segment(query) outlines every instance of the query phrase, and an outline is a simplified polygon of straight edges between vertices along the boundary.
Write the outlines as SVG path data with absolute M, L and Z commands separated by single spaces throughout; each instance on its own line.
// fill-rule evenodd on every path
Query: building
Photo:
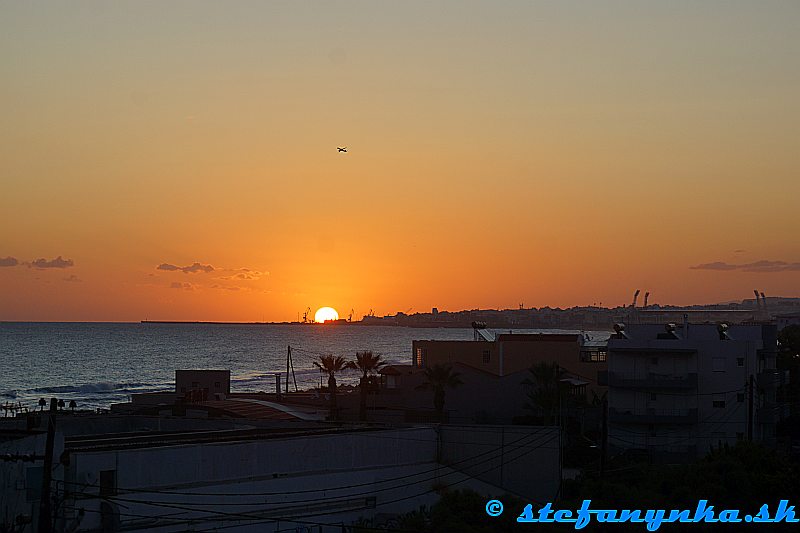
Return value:
M 571 375 L 587 381 L 587 389 L 601 396 L 605 391 L 602 378 L 607 370 L 607 336 L 594 338 L 582 333 L 504 333 L 494 336 L 484 330 L 476 329 L 476 341 L 466 341 L 415 340 L 412 344 L 413 358 L 412 365 L 418 369 L 440 364 L 462 364 L 501 378 L 530 368 L 540 362 L 555 363 Z
M 230 395 L 230 370 L 207 370 L 176 370 L 176 394 L 182 398 L 195 398 L 205 400 L 224 400 L 226 396 Z
M 793 313 L 788 313 L 784 314 L 776 315 L 776 320 L 778 332 L 782 330 L 786 327 L 793 325 L 800 325 L 800 312 Z
M 686 460 L 705 455 L 712 447 L 748 439 L 771 442 L 775 439 L 775 426 L 781 411 L 776 402 L 776 388 L 779 381 L 776 366 L 777 345 L 776 328 L 773 324 L 734 325 L 684 324 L 660 324 L 616 325 L 617 332 L 608 342 L 609 365 L 608 380 L 608 443 L 614 448 L 643 450 L 661 460 Z
M 406 426 L 389 429 L 363 426 L 344 427 L 320 423 L 182 419 L 128 416 L 56 416 L 51 475 L 52 514 L 55 531 L 151 531 L 162 532 L 227 530 L 260 532 L 297 531 L 338 532 L 361 519 L 390 518 L 437 502 L 440 489 L 470 488 L 491 499 L 509 493 L 535 501 L 550 501 L 558 491 L 560 438 L 557 428 L 524 426 Z M 37 531 L 44 472 L 47 418 L 47 414 L 3 421 L 0 425 L 0 490 L 5 514 L 0 515 L 0 531 L 14 523 L 25 523 Z

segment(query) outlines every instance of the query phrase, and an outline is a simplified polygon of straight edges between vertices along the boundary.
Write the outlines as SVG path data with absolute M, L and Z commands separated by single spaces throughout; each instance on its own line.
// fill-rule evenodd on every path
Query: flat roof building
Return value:
M 776 367 L 777 345 L 776 327 L 771 324 L 736 325 L 685 324 L 640 324 L 620 327 L 608 342 L 609 363 L 608 382 L 608 445 L 618 448 L 644 450 L 662 460 L 686 460 L 705 455 L 712 447 L 748 439 L 771 442 L 775 439 L 775 426 L 780 410 L 776 400 L 778 377 Z

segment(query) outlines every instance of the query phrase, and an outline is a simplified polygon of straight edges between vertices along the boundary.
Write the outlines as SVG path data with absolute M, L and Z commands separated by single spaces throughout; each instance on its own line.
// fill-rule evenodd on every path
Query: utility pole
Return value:
M 599 473 L 601 485 L 602 483 L 604 475 L 607 451 L 608 427 L 607 423 L 608 411 L 608 403 L 607 396 L 604 396 L 602 404 L 601 441 L 600 447 L 601 451 Z
M 40 497 L 40 504 L 38 526 L 38 533 L 52 533 L 51 502 L 51 494 L 50 494 L 54 444 L 56 415 L 57 411 L 57 398 L 51 398 L 50 403 L 50 408 L 48 416 L 48 423 L 44 461 L 42 486 Z
M 748 441 L 753 441 L 753 430 L 754 408 L 754 383 L 755 379 L 752 373 L 749 378 L 748 387 L 748 420 L 747 435 Z
M 291 350 L 291 346 L 289 345 L 288 344 L 287 349 L 286 370 L 286 374 L 285 389 L 288 394 L 289 386 L 289 376 L 290 368 Z

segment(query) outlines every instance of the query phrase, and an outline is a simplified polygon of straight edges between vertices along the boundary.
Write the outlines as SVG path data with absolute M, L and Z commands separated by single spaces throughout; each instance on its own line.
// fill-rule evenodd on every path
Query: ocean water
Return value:
M 387 361 L 409 364 L 412 356 L 412 340 L 425 339 L 448 340 L 468 340 L 473 338 L 472 329 L 355 326 L 176 324 L 105 323 L 0 323 L 0 404 L 20 402 L 33 409 L 40 398 L 74 400 L 83 409 L 107 408 L 110 404 L 128 400 L 131 393 L 173 390 L 175 369 L 230 369 L 233 392 L 273 391 L 275 384 L 274 372 L 286 372 L 287 347 L 291 345 L 293 362 L 299 389 L 319 386 L 321 376 L 311 362 L 319 355 L 331 353 L 353 358 L 357 351 L 368 350 L 382 354 Z M 347 372 L 338 380 L 345 383 L 358 381 L 355 372 Z

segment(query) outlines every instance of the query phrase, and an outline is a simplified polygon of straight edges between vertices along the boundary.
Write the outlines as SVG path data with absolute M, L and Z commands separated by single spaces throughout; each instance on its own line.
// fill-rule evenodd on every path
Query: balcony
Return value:
M 698 416 L 697 409 L 661 410 L 652 409 L 644 410 L 637 410 L 609 408 L 608 417 L 609 421 L 613 423 L 632 424 L 693 424 L 697 422 Z
M 763 407 L 757 408 L 757 422 L 761 424 L 775 424 L 789 417 L 790 415 L 790 406 L 786 404 L 771 403 Z
M 778 370 L 774 369 L 767 369 L 757 374 L 756 379 L 757 383 L 759 387 L 767 389 L 774 388 L 780 384 L 781 384 L 781 375 Z
M 687 390 L 696 389 L 697 385 L 697 373 L 692 373 L 679 375 L 673 374 L 658 374 L 650 373 L 642 376 L 638 376 L 614 372 L 609 372 L 608 379 L 609 386 L 613 387 L 635 389 L 646 389 L 650 390 L 659 389 L 682 389 Z

